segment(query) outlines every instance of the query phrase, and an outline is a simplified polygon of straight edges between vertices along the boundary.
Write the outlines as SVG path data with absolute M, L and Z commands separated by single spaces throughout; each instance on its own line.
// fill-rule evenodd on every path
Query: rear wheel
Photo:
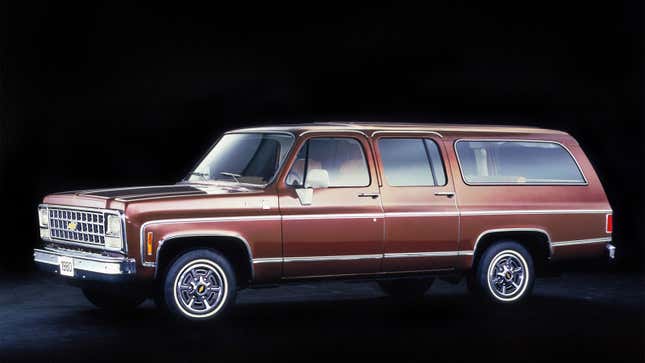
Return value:
M 401 279 L 397 280 L 379 281 L 380 288 L 388 295 L 398 300 L 413 300 L 422 298 L 433 283 L 433 279 Z
M 82 288 L 83 295 L 93 304 L 101 309 L 115 311 L 123 311 L 132 310 L 139 306 L 146 298 L 146 295 L 138 292 L 117 292 L 106 289 L 95 287 Z
M 163 281 L 162 293 L 159 297 L 164 301 L 158 301 L 165 309 L 178 318 L 200 321 L 210 320 L 223 315 L 230 306 L 234 303 L 237 287 L 234 270 L 225 257 L 215 251 L 206 249 L 198 249 L 180 255 L 172 262 Z
M 523 301 L 531 294 L 535 279 L 533 260 L 529 252 L 520 244 L 510 241 L 503 241 L 495 244 L 486 249 L 480 257 L 468 284 L 469 289 L 487 300 L 491 302 L 504 304 L 517 303 Z

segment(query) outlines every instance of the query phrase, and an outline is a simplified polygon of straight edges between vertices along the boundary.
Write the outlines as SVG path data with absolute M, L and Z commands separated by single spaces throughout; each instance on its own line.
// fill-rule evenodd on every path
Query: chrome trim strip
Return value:
M 298 135 L 301 137 L 306 134 L 319 133 L 355 133 L 360 134 L 364 136 L 369 139 L 369 136 L 365 133 L 361 131 L 357 130 L 351 130 L 340 129 L 336 130 L 308 130 L 303 132 Z
M 551 238 L 549 234 L 546 230 L 537 228 L 501 228 L 499 229 L 492 229 L 486 230 L 479 234 L 479 235 L 475 241 L 472 251 L 469 250 L 463 251 L 464 255 L 468 255 L 465 252 L 472 252 L 473 255 L 477 249 L 478 244 L 482 238 L 486 235 L 493 233 L 514 232 L 537 232 L 542 234 L 546 236 L 549 247 L 550 253 L 552 256 L 553 252 L 553 247 L 551 242 Z
M 238 233 L 226 231 L 212 231 L 204 233 L 179 233 L 167 235 L 164 239 L 160 240 L 158 243 L 157 249 L 155 253 L 155 262 L 145 262 L 155 267 L 155 277 L 157 273 L 156 267 L 156 263 L 159 259 L 160 252 L 162 247 L 166 242 L 170 240 L 179 238 L 202 237 L 227 237 L 239 239 L 244 244 L 246 249 L 249 256 L 249 262 L 251 266 L 251 278 L 253 279 L 255 275 L 254 274 L 252 263 L 254 261 L 252 252 L 248 240 Z
M 226 217 L 198 218 L 168 219 L 147 221 L 140 226 L 140 252 L 141 264 L 146 267 L 154 267 L 157 265 L 153 262 L 146 262 L 145 257 L 145 250 L 144 246 L 145 238 L 145 228 L 153 224 L 168 224 L 191 223 L 225 222 L 232 221 L 262 221 L 281 220 L 281 216 L 277 215 L 260 215 L 256 216 L 248 216 Z M 250 258 L 253 256 L 247 240 L 243 239 L 246 243 Z M 206 235 L 204 234 L 196 234 L 199 235 Z M 229 231 L 224 233 L 230 233 Z
M 283 260 L 285 263 L 290 262 L 309 262 L 332 261 L 345 261 L 350 260 L 373 259 L 380 259 L 384 256 L 381 254 L 366 254 L 364 255 L 347 255 L 325 256 L 313 256 L 291 257 L 284 257 Z
M 302 262 L 340 261 L 351 260 L 390 258 L 428 257 L 434 257 L 457 256 L 463 253 L 459 251 L 439 251 L 437 252 L 422 252 L 400 253 L 373 254 L 357 255 L 316 256 L 303 256 L 279 258 L 280 257 L 272 258 L 259 258 L 253 259 L 253 263 L 257 263 Z
M 320 214 L 298 215 L 283 215 L 282 218 L 284 220 L 304 220 L 327 219 L 353 219 L 376 218 L 380 219 L 384 218 L 384 213 L 349 213 L 347 214 Z
M 554 247 L 560 247 L 577 245 L 598 243 L 609 242 L 613 241 L 611 237 L 605 237 L 601 238 L 593 238 L 589 239 L 573 240 L 569 241 L 553 242 L 552 245 Z
M 453 150 L 456 155 L 462 180 L 466 185 L 487 186 L 501 185 L 522 186 L 549 185 L 576 186 L 583 186 L 588 185 L 588 180 L 573 153 L 563 144 L 557 141 L 547 140 L 525 139 L 507 139 L 493 138 L 489 139 L 483 138 L 461 138 L 454 141 L 453 146 Z M 565 183 L 546 182 L 542 183 L 500 183 L 494 182 L 488 183 L 486 182 L 472 183 L 467 182 L 465 177 L 457 148 L 457 144 L 462 141 L 481 142 L 524 142 L 547 143 L 555 144 L 561 146 L 564 150 L 568 152 L 576 165 L 584 181 L 585 182 Z
M 438 212 L 391 212 L 385 213 L 385 216 L 394 218 L 401 217 L 423 217 L 446 216 L 460 216 L 459 212 L 455 210 L 454 212 L 445 211 L 447 212 L 440 211 Z
M 284 258 L 278 257 L 275 258 L 256 258 L 252 260 L 253 264 L 272 263 L 282 263 Z
M 276 134 L 282 134 L 294 137 L 294 141 L 296 139 L 296 135 L 294 132 L 281 130 L 276 130 L 276 131 L 264 129 L 265 130 L 250 128 L 247 128 L 243 129 L 235 129 L 224 132 L 223 135 L 226 134 L 234 134 L 238 133 L 251 134 L 255 133 Z
M 109 275 L 127 275 L 136 273 L 136 263 L 134 259 L 130 258 L 120 258 L 83 253 L 65 250 L 65 251 L 50 249 L 43 250 L 35 248 L 33 254 L 35 262 L 58 266 L 58 256 L 72 257 L 75 270 L 85 271 Z
M 453 256 L 457 256 L 461 253 L 458 251 L 439 251 L 437 252 L 420 252 L 398 253 L 388 253 L 384 254 L 384 258 L 399 258 L 420 257 L 440 257 Z
M 429 134 L 433 134 L 438 136 L 443 139 L 443 135 L 438 132 L 432 131 L 424 131 L 418 130 L 420 131 L 410 130 L 403 130 L 399 131 L 393 130 L 379 130 L 381 131 L 376 131 L 372 132 L 371 137 L 375 137 L 375 135 L 380 134 Z
M 565 210 L 549 209 L 547 210 L 481 210 L 467 211 L 461 210 L 459 215 L 466 216 L 496 215 L 511 215 L 515 214 L 519 215 L 528 214 L 594 214 L 607 213 L 612 211 L 610 210 L 602 210 L 580 209 L 571 209 Z
M 607 213 L 611 211 L 607 210 L 587 210 L 582 209 L 578 210 L 497 210 L 463 211 L 413 212 L 397 212 L 375 213 L 324 214 L 298 215 L 284 215 L 283 220 L 320 219 L 345 218 L 349 219 L 354 218 L 365 218 L 402 217 L 421 217 L 444 216 L 469 216 L 492 215 L 512 215 L 535 214 L 592 214 Z

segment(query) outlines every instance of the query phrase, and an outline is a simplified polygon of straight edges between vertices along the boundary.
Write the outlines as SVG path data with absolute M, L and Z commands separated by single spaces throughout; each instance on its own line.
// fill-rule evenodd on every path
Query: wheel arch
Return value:
M 533 258 L 536 267 L 543 267 L 551 257 L 553 252 L 550 235 L 546 230 L 539 228 L 506 228 L 502 229 L 494 229 L 483 231 L 477 238 L 474 245 L 473 252 L 472 267 L 477 266 L 478 261 L 484 251 L 489 247 L 497 242 L 504 241 L 513 241 L 518 243 L 527 249 Z
M 192 250 L 202 248 L 215 250 L 221 253 L 229 260 L 235 271 L 237 279 L 239 285 L 244 286 L 251 282 L 254 277 L 251 248 L 247 240 L 238 234 L 222 232 L 214 232 L 212 233 L 190 233 L 170 235 L 161 240 L 158 244 L 155 271 L 155 280 L 163 275 L 174 258 L 180 254 Z

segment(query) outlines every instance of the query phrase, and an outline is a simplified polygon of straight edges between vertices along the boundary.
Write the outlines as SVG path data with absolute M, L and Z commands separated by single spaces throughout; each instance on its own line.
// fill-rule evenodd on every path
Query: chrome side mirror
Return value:
M 299 188 L 295 190 L 297 194 L 301 205 L 311 205 L 313 200 L 313 193 L 314 189 L 328 188 L 329 184 L 329 176 L 327 171 L 323 169 L 311 169 L 307 174 L 304 188 Z

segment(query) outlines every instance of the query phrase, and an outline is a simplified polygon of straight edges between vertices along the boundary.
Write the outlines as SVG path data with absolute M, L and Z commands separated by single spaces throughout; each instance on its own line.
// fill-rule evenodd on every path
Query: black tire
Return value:
M 156 302 L 172 315 L 180 320 L 209 321 L 223 316 L 236 299 L 237 285 L 234 269 L 225 257 L 216 251 L 208 249 L 197 249 L 182 254 L 174 259 L 163 278 L 161 294 Z
M 102 309 L 110 311 L 126 311 L 135 309 L 146 299 L 146 295 L 135 291 L 121 292 L 116 292 L 108 289 L 104 289 L 96 287 L 88 287 L 82 289 L 84 296 L 94 305 Z
M 380 288 L 388 295 L 395 299 L 406 301 L 422 299 L 426 292 L 430 287 L 434 280 L 432 279 L 398 279 L 396 280 L 379 281 Z
M 510 241 L 500 241 L 487 248 L 479 258 L 472 275 L 468 277 L 467 285 L 469 290 L 489 302 L 501 304 L 515 304 L 525 301 L 531 294 L 535 280 L 535 271 L 532 256 L 523 246 L 516 242 Z

